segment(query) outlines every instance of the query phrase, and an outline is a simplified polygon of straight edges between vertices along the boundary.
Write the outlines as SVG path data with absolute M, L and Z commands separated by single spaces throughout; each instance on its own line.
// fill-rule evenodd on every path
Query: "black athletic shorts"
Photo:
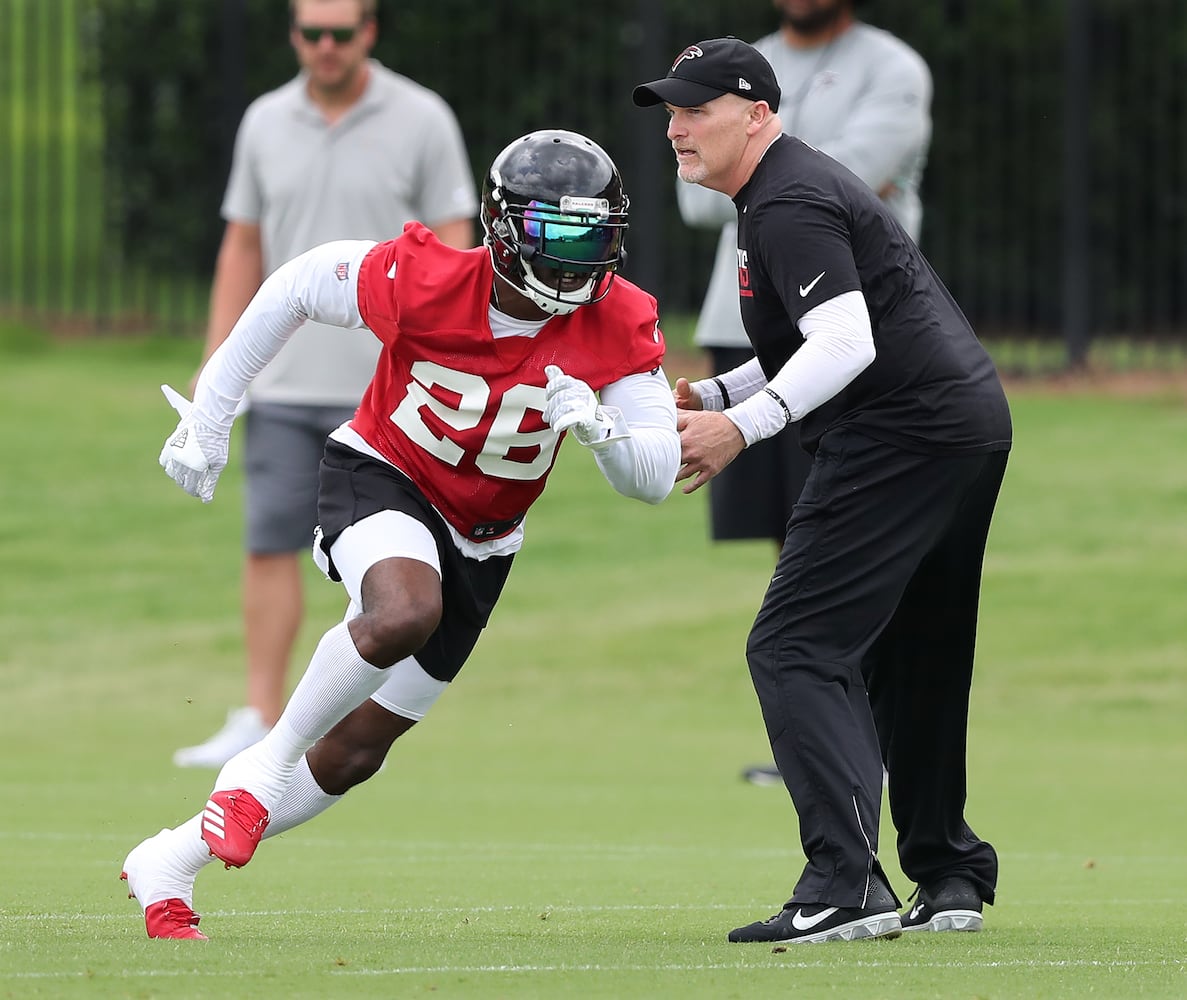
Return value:
M 334 541 L 348 527 L 373 514 L 388 510 L 403 512 L 428 527 L 436 542 L 442 575 L 443 613 L 441 624 L 415 658 L 424 670 L 438 680 L 451 682 L 463 666 L 488 621 L 509 574 L 514 556 L 493 556 L 483 561 L 466 557 L 456 547 L 443 519 L 409 478 L 396 469 L 331 439 L 327 441 L 320 469 L 318 512 L 323 536 L 321 545 L 327 556 Z M 331 578 L 339 579 L 330 559 Z

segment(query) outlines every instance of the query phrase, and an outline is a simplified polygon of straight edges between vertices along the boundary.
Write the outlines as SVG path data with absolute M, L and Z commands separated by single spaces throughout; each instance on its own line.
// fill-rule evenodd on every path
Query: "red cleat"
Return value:
M 214 791 L 207 802 L 202 817 L 202 837 L 213 856 L 224 862 L 227 868 L 244 866 L 250 861 L 266 830 L 269 819 L 269 813 L 252 794 L 243 789 L 225 791 Z
M 146 929 L 150 938 L 173 939 L 208 940 L 207 936 L 198 930 L 199 916 L 181 900 L 175 898 L 165 900 L 149 905 L 145 911 Z
M 174 832 L 163 829 L 160 834 L 144 841 L 131 851 L 125 861 L 119 877 L 127 883 L 129 898 L 138 900 L 143 907 L 147 933 L 150 938 L 161 938 L 207 940 L 207 936 L 196 929 L 200 918 L 192 910 L 193 879 L 170 869 L 168 844 L 162 841 Z
M 196 928 L 201 918 L 180 898 L 171 898 L 151 904 L 144 911 L 146 929 L 149 938 L 170 939 L 208 940 L 207 936 Z M 127 872 L 121 871 L 120 878 L 124 881 L 130 881 Z M 137 898 L 129 884 L 129 899 Z

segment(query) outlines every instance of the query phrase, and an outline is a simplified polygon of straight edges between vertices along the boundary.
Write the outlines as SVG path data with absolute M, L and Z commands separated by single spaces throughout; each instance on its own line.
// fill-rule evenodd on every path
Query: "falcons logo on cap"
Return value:
M 670 73 L 675 71 L 682 61 L 698 57 L 702 57 L 704 53 L 700 47 L 695 45 L 690 45 L 684 49 L 671 66 Z

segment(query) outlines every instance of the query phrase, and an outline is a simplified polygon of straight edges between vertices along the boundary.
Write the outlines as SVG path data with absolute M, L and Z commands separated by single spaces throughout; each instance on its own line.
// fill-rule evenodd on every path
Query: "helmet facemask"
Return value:
M 492 234 L 499 245 L 498 251 L 510 265 L 504 275 L 523 294 L 549 314 L 566 315 L 583 305 L 598 301 L 607 294 L 622 255 L 623 232 L 627 225 L 621 217 L 613 219 L 608 199 L 563 196 L 557 206 L 534 199 L 524 205 L 507 205 L 503 217 L 492 226 Z

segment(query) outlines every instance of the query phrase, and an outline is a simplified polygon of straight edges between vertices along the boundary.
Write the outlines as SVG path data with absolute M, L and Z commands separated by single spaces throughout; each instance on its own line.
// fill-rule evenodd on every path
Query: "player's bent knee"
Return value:
M 373 613 L 366 612 L 350 621 L 351 634 L 360 656 L 369 663 L 383 668 L 399 662 L 412 655 L 422 647 L 440 624 L 441 608 L 439 602 L 417 607 L 407 606 L 397 612 Z
M 317 762 L 320 766 L 314 772 L 319 785 L 328 795 L 341 795 L 374 776 L 381 768 L 387 752 L 374 747 L 353 747 L 349 748 L 338 748 L 341 752 L 326 754 Z M 314 769 L 314 763 L 311 759 L 310 766 Z
M 340 795 L 370 778 L 379 771 L 393 742 L 414 725 L 416 720 L 394 714 L 382 705 L 369 700 L 351 712 L 308 752 L 307 757 L 311 771 L 320 788 L 329 795 Z

